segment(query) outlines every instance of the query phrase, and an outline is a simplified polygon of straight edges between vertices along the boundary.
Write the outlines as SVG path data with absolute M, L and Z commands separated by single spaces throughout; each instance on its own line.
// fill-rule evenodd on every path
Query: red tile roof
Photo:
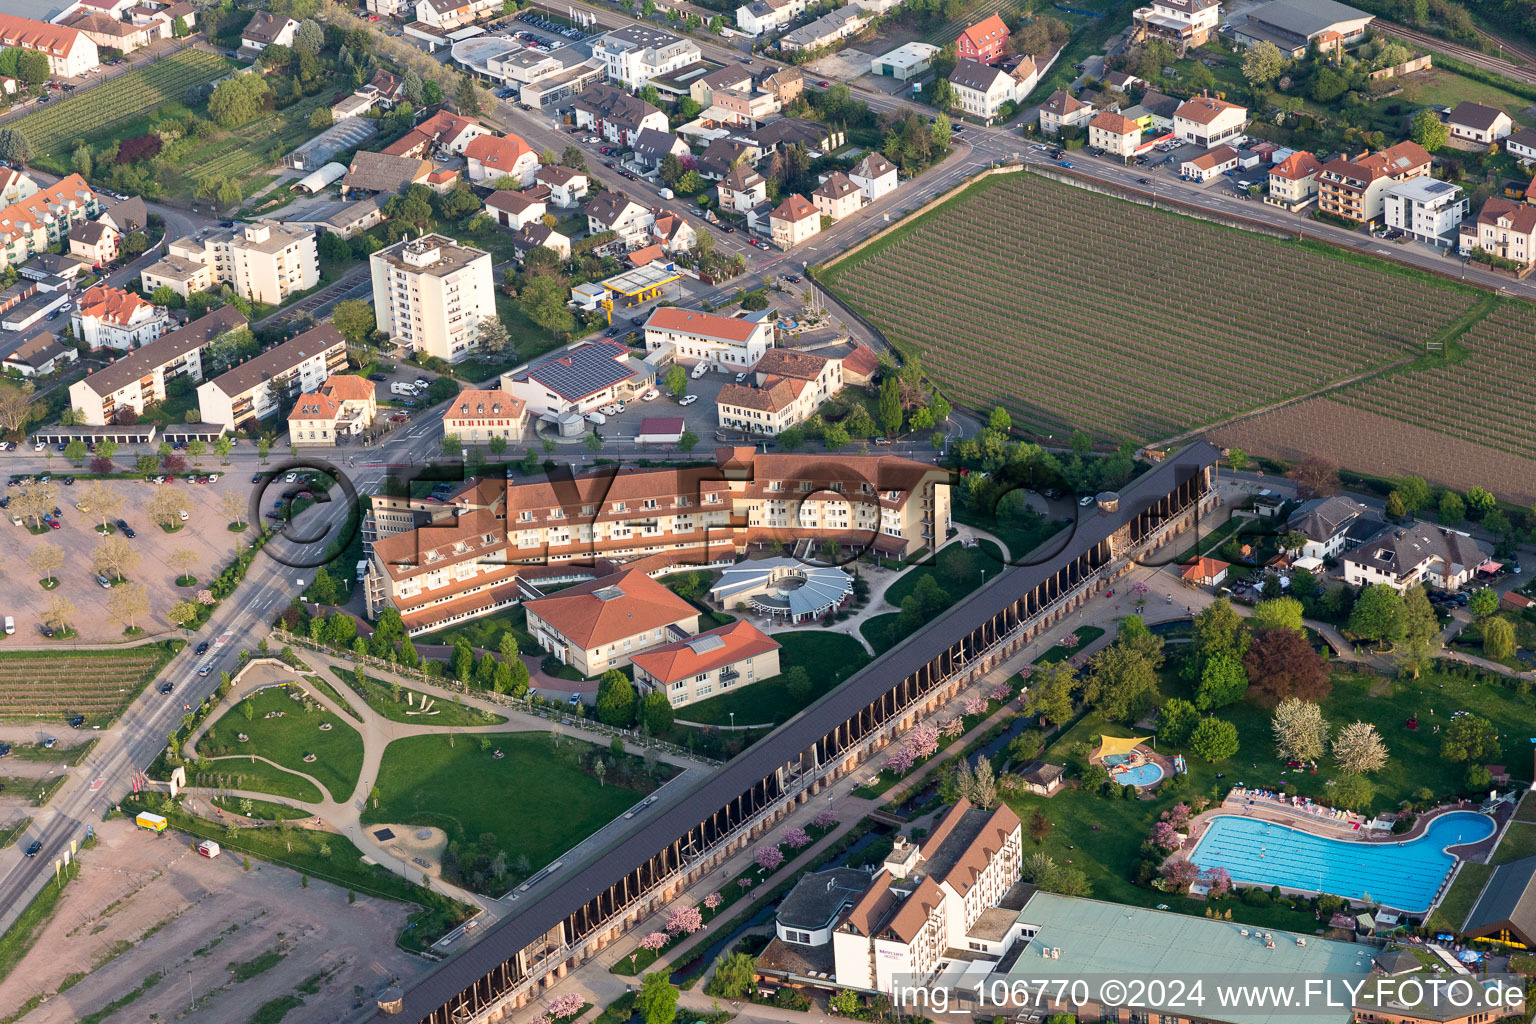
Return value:
M 79 311 L 82 316 L 97 318 L 119 325 L 131 324 L 135 315 L 142 309 L 152 311 L 154 307 L 136 294 L 108 286 L 97 285 L 90 288 L 80 297 Z
M 767 351 L 753 368 L 755 373 L 771 374 L 809 381 L 817 380 L 825 369 L 830 360 L 825 357 L 812 353 L 780 348 L 775 348 Z
M 1175 117 L 1201 124 L 1209 124 L 1227 109 L 1242 109 L 1239 105 L 1212 97 L 1197 97 L 1186 101 L 1175 112 Z
M 770 219 L 785 220 L 792 222 L 798 222 L 813 217 L 819 217 L 819 213 L 812 203 L 800 194 L 791 194 L 782 201 L 770 214 Z
M 86 205 L 94 199 L 94 193 L 79 174 L 70 174 L 51 187 L 42 189 L 30 196 L 0 210 L 0 245 L 6 244 L 20 235 L 32 233 L 51 216 L 65 216 L 70 204 Z
M 459 392 L 456 398 L 449 402 L 443 413 L 444 420 L 458 422 L 488 420 L 521 420 L 525 413 L 525 402 L 502 390 L 465 389 Z
M 1203 556 L 1186 568 L 1182 575 L 1184 580 L 1198 580 L 1214 578 L 1230 568 L 1229 564 L 1213 558 Z
M 1090 128 L 1095 128 L 1121 136 L 1140 133 L 1141 129 L 1137 122 L 1120 114 L 1109 111 L 1102 111 L 1093 118 L 1089 123 Z
M 628 570 L 565 589 L 547 597 L 525 603 L 525 610 L 542 620 L 568 640 L 587 651 L 650 630 L 693 619 L 700 613 L 667 588 L 638 570 Z
M 1009 36 L 1009 30 L 999 15 L 993 14 L 979 22 L 964 29 L 960 34 L 959 39 L 968 39 L 976 49 L 986 49 L 999 38 L 1006 40 Z
M 320 393 L 307 393 L 300 396 L 288 417 L 289 421 L 304 420 L 334 420 L 339 414 L 342 403 L 334 397 Z
M 56 56 L 65 56 L 79 39 L 81 33 L 75 29 L 10 14 L 0 14 L 0 46 L 33 49 Z
M 339 401 L 367 401 L 373 398 L 376 392 L 375 383 L 355 374 L 336 374 L 328 377 L 318 391 Z
M 469 143 L 465 150 L 465 158 L 478 160 L 488 168 L 497 168 L 510 172 L 523 157 L 534 153 L 525 141 L 516 135 L 499 136 L 487 135 L 479 135 Z
M 633 663 L 664 684 L 706 672 L 778 649 L 781 645 L 748 621 L 740 620 L 699 634 L 689 640 L 679 641 L 633 656 Z M 698 653 L 693 642 L 700 637 L 719 637 L 725 642 L 724 646 Z
M 742 318 L 727 317 L 676 307 L 657 307 L 646 322 L 645 327 L 694 334 L 741 343 L 748 341 L 758 325 Z
M 1314 155 L 1306 151 L 1296 151 L 1269 170 L 1269 176 L 1290 180 L 1298 180 L 1314 175 L 1321 170 L 1321 164 Z
M 849 373 L 863 377 L 869 377 L 878 371 L 879 363 L 877 355 L 867 346 L 856 344 L 850 353 L 842 357 L 843 367 L 845 375 Z

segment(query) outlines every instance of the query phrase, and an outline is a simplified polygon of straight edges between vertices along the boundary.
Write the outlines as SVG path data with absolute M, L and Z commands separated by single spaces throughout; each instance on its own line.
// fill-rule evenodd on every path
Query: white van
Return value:
M 4 631 L 6 635 L 13 635 L 15 632 L 15 626 L 14 617 L 8 615 L 4 617 Z
M 691 373 L 691 379 L 701 379 L 708 371 L 708 365 L 703 362 L 699 362 L 694 368 Z
M 391 384 L 391 395 L 413 397 L 417 394 L 417 388 L 415 384 L 408 382 L 395 382 Z
M 597 425 L 604 425 L 606 422 L 606 417 L 604 413 L 600 411 L 593 411 L 586 414 L 585 419 L 590 422 Z

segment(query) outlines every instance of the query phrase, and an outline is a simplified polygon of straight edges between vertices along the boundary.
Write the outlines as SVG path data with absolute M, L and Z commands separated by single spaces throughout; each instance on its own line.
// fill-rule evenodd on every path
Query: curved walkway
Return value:
M 195 760 L 197 743 L 217 721 L 248 694 L 271 687 L 280 680 L 295 680 L 314 700 L 360 733 L 364 747 L 363 763 L 352 792 L 344 801 L 331 798 L 326 788 L 310 776 L 257 755 L 225 755 L 236 758 L 255 757 L 281 770 L 311 781 L 325 798 L 316 803 L 270 793 L 188 786 L 189 791 L 210 795 L 232 795 L 288 803 L 324 821 L 333 832 L 348 837 L 366 856 L 398 874 L 415 882 L 419 877 L 434 890 L 500 917 L 511 909 L 490 896 L 472 893 L 434 876 L 379 844 L 361 819 L 390 742 L 411 736 L 554 731 L 604 747 L 611 745 L 612 736 L 506 707 L 478 697 L 400 677 L 385 669 L 371 668 L 369 673 L 413 691 L 506 717 L 505 722 L 482 725 L 449 726 L 395 722 L 378 713 L 345 684 L 331 676 L 326 680 L 345 703 L 344 708 L 321 689 L 304 684 L 302 676 L 311 674 L 326 678 L 332 666 L 351 671 L 352 664 L 309 649 L 303 653 L 310 672 L 264 665 L 249 670 L 220 713 L 210 714 L 184 742 L 183 755 Z M 642 748 L 625 740 L 625 751 L 640 756 L 648 753 L 680 770 L 667 785 L 689 776 L 709 771 L 707 765 L 674 754 Z

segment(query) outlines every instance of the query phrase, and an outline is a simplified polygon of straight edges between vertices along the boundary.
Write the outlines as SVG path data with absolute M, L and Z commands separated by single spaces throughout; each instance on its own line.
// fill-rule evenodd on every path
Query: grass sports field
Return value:
M 1326 252 L 1118 201 L 1027 173 L 989 176 L 865 248 L 819 271 L 817 276 L 885 333 L 906 356 L 917 355 L 953 401 L 977 409 L 1007 407 L 1016 428 L 1058 438 L 1079 427 L 1101 441 L 1157 439 L 1296 396 L 1358 374 L 1422 357 L 1477 300 L 1473 292 L 1369 262 L 1330 257 Z
M 117 651 L 21 651 L 0 655 L 0 721 L 64 724 L 74 713 L 85 716 L 84 728 L 110 725 L 175 653 L 168 644 L 158 643 Z
M 76 139 L 91 139 L 111 133 L 126 122 L 149 113 L 166 104 L 182 101 L 191 90 L 225 76 L 234 66 L 233 62 L 204 49 L 185 49 L 84 92 L 71 99 L 57 100 L 11 124 L 26 135 L 38 164 L 49 164 L 49 157 L 67 159 Z

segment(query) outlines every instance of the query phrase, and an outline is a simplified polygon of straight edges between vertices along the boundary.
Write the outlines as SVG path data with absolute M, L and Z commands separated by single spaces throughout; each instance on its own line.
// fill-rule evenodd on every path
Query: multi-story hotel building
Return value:
M 267 222 L 244 225 L 242 229 L 217 232 L 204 238 L 186 237 L 170 243 L 167 257 L 143 271 L 142 280 L 146 292 L 164 284 L 183 297 L 227 281 L 243 299 L 278 306 L 290 296 L 313 287 L 320 281 L 316 236 L 314 230 Z
M 491 256 L 487 251 L 458 244 L 446 236 L 430 234 L 415 240 L 404 240 L 371 254 L 372 289 L 378 328 L 407 348 L 455 363 L 472 354 L 480 321 L 496 316 Z
M 1386 193 L 1394 184 L 1429 174 L 1431 161 L 1427 152 L 1415 142 L 1406 141 L 1358 159 L 1338 158 L 1323 164 L 1317 178 L 1320 210 L 1357 223 L 1375 220 L 1383 215 Z
M 316 390 L 332 375 L 344 372 L 347 362 L 345 339 L 332 324 L 326 323 L 305 332 L 250 359 L 197 389 L 202 422 L 222 425 L 232 431 L 248 428 L 271 414 L 289 409 L 300 394 Z
M 118 422 L 125 415 L 140 416 L 147 405 L 165 400 L 167 382 L 179 376 L 186 376 L 194 382 L 201 382 L 203 375 L 201 353 L 219 337 L 247 326 L 247 318 L 232 306 L 224 306 L 129 353 L 71 385 L 69 391 L 71 404 L 86 425 L 102 426 Z
M 714 467 L 606 469 L 573 476 L 570 480 L 513 483 L 501 478 L 477 480 L 443 502 L 376 495 L 364 526 L 365 545 L 370 551 L 368 613 L 374 617 L 386 604 L 398 609 L 412 634 L 494 611 L 520 601 L 518 577 L 573 576 L 641 565 L 652 571 L 676 564 L 702 564 L 805 539 L 900 556 L 944 542 L 951 524 L 948 475 L 933 466 L 897 457 L 767 454 L 748 448 L 717 448 Z

